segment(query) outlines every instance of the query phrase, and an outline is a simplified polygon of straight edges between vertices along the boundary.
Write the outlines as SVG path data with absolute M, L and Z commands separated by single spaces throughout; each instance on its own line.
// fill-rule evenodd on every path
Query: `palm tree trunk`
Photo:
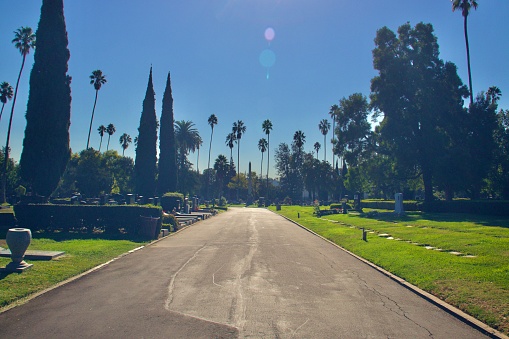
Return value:
M 332 148 L 331 146 L 332 152 L 332 166 L 334 167 L 335 156 L 334 153 L 334 142 L 335 136 L 334 132 L 335 128 L 335 117 L 333 116 L 332 115 L 333 123 L 332 131 L 333 135 L 331 140 Z
M 100 144 L 99 151 L 100 152 L 102 144 L 103 136 L 101 136 Z
M 466 46 L 467 58 L 467 65 L 469 84 L 470 104 L 471 106 L 473 103 L 473 97 L 472 80 L 471 75 L 470 58 L 469 45 L 467 27 L 467 19 L 468 15 L 467 14 L 464 18 L 464 33 Z
M 269 198 L 269 178 L 268 180 L 269 170 L 270 152 L 270 133 L 267 133 L 267 150 L 268 154 L 267 159 L 267 167 L 266 186 L 266 206 Z
M 1 119 L 3 112 L 5 104 L 4 102 L 2 105 L 2 108 L 0 112 L 0 122 L 1 120 Z
M 25 63 L 26 55 L 23 55 L 22 63 L 21 67 L 16 84 L 13 100 L 10 116 L 7 135 L 6 145 L 5 149 L 4 166 L 2 178 L 2 185 L 3 203 L 6 203 L 6 191 L 7 171 L 7 167 L 9 156 L 9 150 L 10 136 L 15 105 L 16 103 L 17 94 L 20 80 Z
M 240 172 L 240 139 L 238 139 L 238 156 L 237 173 L 237 200 L 239 200 L 239 196 Z
M 261 179 L 263 176 L 262 170 L 263 168 L 263 153 L 262 151 L 261 165 L 261 169 L 260 173 Z
M 88 149 L 89 148 L 89 144 L 91 132 L 94 115 L 95 111 L 98 94 L 98 90 L 96 90 L 95 98 L 93 108 L 90 124 L 88 136 L 86 149 Z
M 210 163 L 211 151 L 211 147 L 213 135 L 213 124 L 211 127 L 211 134 L 209 146 L 208 162 L 207 171 L 207 199 L 210 199 L 209 187 L 210 185 Z
M 109 148 L 109 144 L 111 135 L 109 135 L 108 137 L 107 148 L 107 152 Z
M 324 134 L 324 161 L 326 161 L 326 134 Z

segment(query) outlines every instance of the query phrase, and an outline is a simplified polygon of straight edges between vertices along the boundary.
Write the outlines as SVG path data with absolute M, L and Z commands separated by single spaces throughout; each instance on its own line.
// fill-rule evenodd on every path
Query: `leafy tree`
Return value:
M 281 186 L 281 193 L 285 196 L 289 196 L 294 201 L 298 201 L 301 199 L 304 185 L 304 181 L 302 175 L 302 161 L 299 156 L 299 149 L 294 141 L 291 148 L 287 143 L 280 143 L 276 151 L 275 158 L 276 166 L 276 170 L 280 178 Z
M 106 132 L 107 132 L 107 128 L 103 125 L 100 125 L 98 129 L 98 132 L 101 138 L 100 143 L 99 152 L 100 152 L 102 144 L 103 137 Z
M 31 72 L 30 81 L 30 90 L 26 116 L 27 122 L 20 163 L 21 175 L 35 193 L 48 197 L 57 187 L 71 154 L 69 133 L 71 108 L 71 78 L 68 74 L 68 61 L 70 57 L 62 0 L 54 1 L 45 0 L 41 8 L 41 15 L 37 33 L 37 46 L 34 56 L 34 65 Z
M 265 138 L 261 138 L 258 143 L 258 148 L 261 152 L 262 155 L 261 160 L 261 170 L 260 174 L 262 177 L 263 169 L 263 155 L 264 153 L 267 149 L 268 143 L 266 139 Z
M 323 136 L 324 134 L 324 161 L 326 161 L 326 136 L 331 126 L 330 121 L 329 123 L 327 119 L 322 119 L 319 124 L 319 129 L 322 134 Z
M 500 110 L 497 115 L 498 123 L 497 128 L 494 135 L 496 144 L 497 146 L 494 155 L 493 167 L 492 168 L 488 184 L 489 194 L 502 197 L 505 200 L 509 200 L 509 110 Z
M 159 154 L 159 165 L 158 188 L 159 195 L 168 192 L 175 192 L 177 189 L 177 179 L 178 175 L 177 164 L 177 148 L 175 134 L 172 90 L 171 83 L 170 73 L 168 73 L 165 91 L 163 96 L 163 100 L 161 118 Z
M 464 34 L 466 46 L 467 58 L 468 76 L 469 82 L 469 86 L 470 104 L 473 105 L 473 94 L 471 74 L 469 45 L 467 25 L 467 19 L 470 12 L 471 8 L 477 9 L 478 5 L 476 0 L 452 0 L 452 11 L 461 10 L 462 14 L 464 18 Z
M 110 137 L 116 132 L 116 128 L 115 127 L 111 122 L 106 128 L 106 131 L 108 135 L 107 150 L 108 152 L 109 147 Z
M 0 85 L 0 102 L 2 102 L 2 107 L 0 113 L 0 119 L 1 119 L 3 112 L 4 107 L 8 100 L 11 100 L 13 96 L 13 89 L 11 85 L 7 82 L 2 82 Z
M 374 109 L 383 113 L 383 119 L 378 130 L 379 137 L 380 153 L 393 155 L 398 173 L 409 178 L 422 176 L 425 190 L 425 201 L 433 200 L 433 177 L 437 171 L 437 162 L 441 157 L 446 145 L 452 136 L 451 132 L 453 123 L 460 124 L 463 100 L 465 89 L 456 73 L 456 67 L 451 63 L 444 63 L 439 57 L 439 47 L 431 24 L 418 23 L 413 29 L 408 22 L 398 28 L 398 37 L 386 27 L 377 31 L 373 53 L 374 67 L 380 73 L 371 80 L 371 103 Z M 460 130 L 456 125 L 454 129 Z
M 95 91 L 95 98 L 92 112 L 91 119 L 88 136 L 87 143 L 87 150 L 89 147 L 90 136 L 91 132 L 92 126 L 98 95 L 98 91 L 101 89 L 102 85 L 106 83 L 107 81 L 101 70 L 94 70 L 90 76 L 89 75 L 90 81 L 90 85 L 91 83 L 94 87 Z
M 338 142 L 335 147 L 337 154 L 344 157 L 347 162 L 355 166 L 359 157 L 366 147 L 368 142 L 368 138 L 370 134 L 371 127 L 368 121 L 369 107 L 367 100 L 361 93 L 354 93 L 347 98 L 343 97 L 340 101 L 336 111 L 337 128 L 335 132 L 337 135 Z
M 117 151 L 113 150 L 109 150 L 101 155 L 102 159 L 101 163 L 104 168 L 108 171 L 113 181 L 119 189 L 118 193 L 123 194 L 132 193 L 134 190 L 134 162 L 132 158 L 119 155 Z M 113 183 L 111 189 L 109 190 L 113 190 Z
M 103 159 L 100 152 L 99 152 L 91 148 L 80 152 L 76 170 L 76 187 L 81 193 L 88 197 L 96 197 L 102 194 L 110 192 L 113 182 L 113 178 L 108 170 L 103 163 Z
M 152 66 L 150 70 L 148 83 L 145 98 L 143 102 L 143 109 L 141 114 L 137 147 L 136 149 L 135 170 L 135 185 L 136 193 L 146 197 L 150 197 L 154 195 L 156 187 L 156 181 L 157 145 L 157 133 L 158 123 L 155 110 L 155 93 L 153 88 L 152 73 Z
M 14 32 L 15 36 L 12 42 L 18 50 L 22 56 L 22 62 L 15 88 L 8 127 L 6 145 L 4 151 L 6 161 L 5 160 L 3 169 L 2 178 L 2 182 L 3 202 L 6 203 L 6 190 L 7 170 L 7 166 L 9 158 L 10 147 L 9 147 L 11 127 L 12 127 L 12 122 L 17 95 L 20 80 L 23 70 L 26 59 L 26 57 L 29 53 L 31 49 L 35 48 L 36 36 L 30 27 L 21 27 Z
M 123 150 L 122 156 L 124 156 L 125 151 L 129 146 L 129 145 L 132 141 L 132 139 L 130 135 L 126 133 L 124 133 L 120 136 L 119 141 L 121 146 Z
M 10 158 L 7 165 L 6 186 L 6 195 L 11 196 L 15 194 L 15 190 L 21 183 L 21 179 L 19 175 L 19 165 L 11 158 Z M 0 152 L 0 164 L 1 168 L 5 168 L 4 157 L 5 152 Z
M 316 157 L 318 160 L 318 153 L 321 147 L 321 144 L 319 142 L 315 142 L 313 148 L 314 146 L 314 149 L 316 153 Z

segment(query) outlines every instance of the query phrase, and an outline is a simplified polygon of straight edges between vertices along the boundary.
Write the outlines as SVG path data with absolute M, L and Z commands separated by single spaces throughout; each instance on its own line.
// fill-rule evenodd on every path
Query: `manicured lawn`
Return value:
M 374 212 L 369 218 L 366 214 L 331 215 L 318 218 L 312 215 L 313 207 L 283 206 L 279 213 L 295 221 L 354 253 L 368 260 L 449 303 L 504 333 L 509 334 L 509 218 L 491 217 L 460 214 L 428 214 L 416 212 L 408 212 L 405 216 L 399 217 L 387 211 Z M 362 226 L 369 230 L 367 242 L 362 241 Z M 394 239 L 380 238 L 379 234 L 386 234 Z
M 43 290 L 69 278 L 84 272 L 98 265 L 106 262 L 132 249 L 142 246 L 144 242 L 135 242 L 127 240 L 85 239 L 66 240 L 65 238 L 39 238 L 35 235 L 28 249 L 33 250 L 66 251 L 65 255 L 50 261 L 26 261 L 34 265 L 30 270 L 21 274 L 0 274 L 0 307 L 4 307 L 32 294 Z M 0 267 L 4 267 L 10 262 L 10 258 L 0 258 Z M 0 240 L 0 246 L 7 248 L 4 240 Z

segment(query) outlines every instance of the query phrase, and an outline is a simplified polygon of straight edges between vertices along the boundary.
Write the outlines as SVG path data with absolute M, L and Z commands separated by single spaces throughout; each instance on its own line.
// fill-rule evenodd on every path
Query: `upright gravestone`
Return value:
M 396 193 L 395 196 L 395 214 L 400 215 L 404 214 L 403 199 L 403 194 L 401 193 Z
M 184 212 L 185 214 L 189 214 L 189 204 L 187 196 L 184 200 Z

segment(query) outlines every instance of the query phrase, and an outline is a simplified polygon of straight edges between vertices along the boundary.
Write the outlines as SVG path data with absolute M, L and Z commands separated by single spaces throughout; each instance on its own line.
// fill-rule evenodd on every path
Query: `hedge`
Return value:
M 174 208 L 178 211 L 179 210 L 179 206 L 182 207 L 184 202 L 184 195 L 180 193 L 176 192 L 169 192 L 164 194 L 161 198 L 161 205 L 164 211 L 171 213 L 172 212 Z
M 21 205 L 14 205 L 14 213 L 20 227 L 33 229 L 33 231 L 38 230 L 84 231 L 91 232 L 96 228 L 107 233 L 118 233 L 121 229 L 131 236 L 136 236 L 143 233 L 142 227 L 144 226 L 141 217 L 146 217 L 159 218 L 157 224 L 156 231 L 152 238 L 156 238 L 160 232 L 162 211 L 160 207 L 150 206 L 120 205 L 107 205 L 103 206 L 85 205 L 65 205 L 43 204 L 35 204 Z
M 430 203 L 422 203 L 422 211 L 426 212 L 441 213 L 463 213 L 498 216 L 509 216 L 509 201 L 485 200 L 487 201 L 464 200 L 441 201 L 434 201 Z
M 395 210 L 395 201 L 393 200 L 382 201 L 374 200 L 361 200 L 361 207 L 364 208 L 378 209 Z M 414 201 L 403 201 L 403 207 L 405 211 L 421 211 L 422 203 Z

